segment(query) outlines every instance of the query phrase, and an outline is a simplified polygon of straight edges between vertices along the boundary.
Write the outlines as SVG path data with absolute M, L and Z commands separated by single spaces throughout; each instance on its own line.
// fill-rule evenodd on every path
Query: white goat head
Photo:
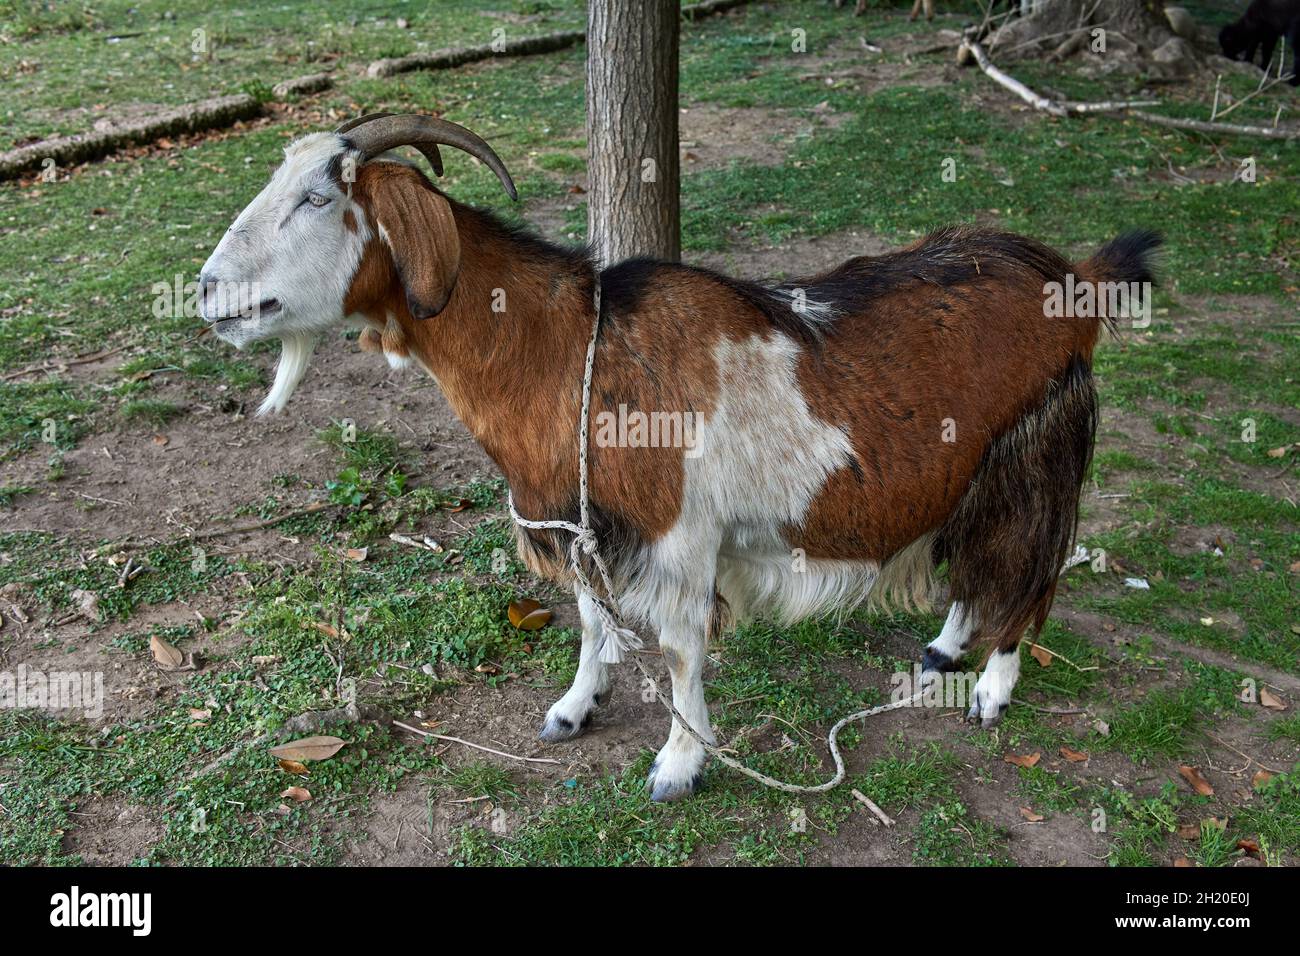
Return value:
M 292 143 L 269 183 L 237 217 L 201 270 L 201 314 L 217 336 L 239 348 L 257 341 L 279 338 L 283 347 L 273 386 L 258 412 L 280 411 L 301 379 L 319 335 L 347 320 L 349 294 L 369 241 L 378 234 L 405 286 L 412 315 L 423 319 L 437 314 L 447 302 L 459 264 L 458 250 L 432 247 L 455 244 L 455 225 L 447 200 L 431 188 L 414 203 L 410 195 L 395 195 L 400 177 L 383 177 L 373 194 L 353 194 L 360 166 L 403 144 L 420 149 L 438 175 L 443 174 L 438 144 L 453 145 L 480 159 L 496 173 L 513 199 L 517 194 L 507 169 L 492 149 L 474 133 L 453 123 L 422 115 L 374 113 L 350 122 L 331 133 L 312 133 Z M 436 282 L 413 273 L 437 270 Z

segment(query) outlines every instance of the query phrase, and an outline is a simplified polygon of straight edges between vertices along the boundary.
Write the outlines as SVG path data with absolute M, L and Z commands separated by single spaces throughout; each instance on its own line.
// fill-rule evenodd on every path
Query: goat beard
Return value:
M 281 411 L 305 374 L 318 339 L 315 334 L 295 333 L 281 337 L 282 350 L 276 366 L 273 385 L 256 412 L 260 416 Z

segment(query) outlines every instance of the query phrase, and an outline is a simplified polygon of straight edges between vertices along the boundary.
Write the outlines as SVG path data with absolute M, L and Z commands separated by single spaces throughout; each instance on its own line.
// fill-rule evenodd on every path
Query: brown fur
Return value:
M 718 341 L 788 333 L 805 341 L 798 382 L 813 415 L 849 433 L 854 456 L 826 482 L 802 525 L 785 529 L 788 542 L 814 558 L 878 561 L 895 595 L 918 603 L 936 557 L 954 565 L 954 594 L 978 609 L 1000 646 L 1043 617 L 1051 602 L 1059 553 L 1072 533 L 1079 485 L 1092 439 L 1089 364 L 1100 326 L 1099 320 L 1044 317 L 1044 282 L 1063 280 L 1071 265 L 1048 248 L 1018 236 L 948 229 L 889 256 L 858 258 L 801 283 L 812 301 L 827 300 L 839 314 L 825 331 L 800 323 L 766 289 L 673 264 L 633 261 L 605 270 L 600 346 L 592 390 L 591 419 L 619 407 L 699 413 L 708 421 L 721 389 L 744 386 L 720 381 L 712 356 Z M 587 259 L 510 230 L 490 217 L 446 198 L 411 167 L 377 163 L 360 169 L 353 195 L 389 239 L 369 242 L 344 308 L 371 321 L 361 347 L 414 356 L 436 377 L 450 404 L 505 474 L 521 514 L 534 518 L 577 517 L 577 423 L 582 373 L 591 324 L 594 272 Z M 684 465 L 682 448 L 607 449 L 590 447 L 593 513 L 604 551 L 615 559 L 659 538 L 677 521 L 683 499 Z M 521 552 L 532 571 L 566 577 L 568 534 L 530 531 L 519 534 Z M 1083 279 L 1116 278 L 1134 252 L 1122 239 L 1076 270 Z M 417 216 L 394 215 L 401 209 L 425 210 L 432 231 L 420 233 Z M 980 597 L 985 572 L 1006 578 Z M 446 299 L 432 319 L 416 318 L 443 294 Z M 955 424 L 956 441 L 943 441 L 945 418 Z M 1015 563 L 1031 537 L 1032 562 Z M 457 270 L 439 259 L 439 249 L 455 257 Z

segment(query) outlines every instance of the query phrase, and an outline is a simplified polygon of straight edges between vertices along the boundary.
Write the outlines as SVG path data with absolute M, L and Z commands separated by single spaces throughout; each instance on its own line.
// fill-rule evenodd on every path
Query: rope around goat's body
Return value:
M 644 644 L 635 632 L 618 624 L 612 579 L 599 551 L 597 538 L 590 524 L 588 442 L 590 402 L 595 356 L 600 325 L 601 301 L 599 276 L 595 280 L 593 329 L 587 350 L 582 393 L 579 442 L 579 522 L 525 519 L 517 510 L 509 491 L 507 502 L 513 520 L 521 527 L 537 530 L 562 530 L 575 535 L 570 548 L 570 560 L 580 593 L 589 598 L 601 623 L 602 636 L 599 661 L 616 665 L 624 660 L 624 651 L 640 650 Z M 827 741 L 837 771 L 829 782 L 810 786 L 796 785 L 780 781 L 747 767 L 704 739 L 660 690 L 657 683 L 640 660 L 633 656 L 632 662 L 648 681 L 655 695 L 677 723 L 714 758 L 766 786 L 790 793 L 817 793 L 829 791 L 844 781 L 847 771 L 837 743 L 838 732 L 847 724 L 889 711 L 909 706 L 922 698 L 921 690 L 908 699 L 852 713 L 839 720 L 830 730 Z M 600 576 L 605 595 L 597 592 L 582 566 L 583 553 L 590 557 Z

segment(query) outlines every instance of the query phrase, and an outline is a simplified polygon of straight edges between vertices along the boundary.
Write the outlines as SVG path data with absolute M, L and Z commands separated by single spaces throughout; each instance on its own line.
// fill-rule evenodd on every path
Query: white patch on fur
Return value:
M 929 648 L 944 655 L 951 660 L 961 657 L 972 635 L 974 627 L 961 602 L 953 602 L 950 608 L 944 625 L 938 637 L 929 644 Z
M 629 619 L 659 622 L 673 619 L 703 629 L 712 600 L 715 572 L 724 597 L 736 607 L 800 617 L 831 607 L 860 588 L 864 598 L 877 570 L 871 563 L 810 561 L 802 574 L 794 572 L 794 557 L 779 533 L 783 527 L 803 523 L 811 503 L 832 473 L 848 465 L 853 453 L 847 433 L 814 417 L 798 385 L 797 369 L 801 348 L 787 336 L 774 333 L 766 340 L 756 335 L 740 342 L 723 338 L 713 350 L 719 388 L 716 406 L 705 421 L 697 456 L 684 458 L 683 504 L 677 522 L 643 557 L 644 563 L 619 601 Z M 782 560 L 788 573 L 780 574 Z
M 722 555 L 718 569 L 719 589 L 727 598 L 736 616 L 742 618 L 770 612 L 785 624 L 832 611 L 848 613 L 867 597 L 879 576 L 879 565 L 874 562 L 856 562 L 821 560 L 805 560 L 802 564 L 803 570 L 794 570 L 795 560 L 788 551 L 763 554 L 752 552 Z
M 542 733 L 543 738 L 554 740 L 566 739 L 579 733 L 589 713 L 597 706 L 597 697 L 604 703 L 610 688 L 608 666 L 600 661 L 601 627 L 591 597 L 580 591 L 576 591 L 579 611 L 582 622 L 582 644 L 577 672 L 569 691 L 549 709 Z
M 975 698 L 968 715 L 970 719 L 979 718 L 988 725 L 998 720 L 1009 703 L 1020 673 L 1020 654 L 1018 646 L 1010 652 L 996 651 L 991 657 L 975 687 Z
M 314 335 L 288 335 L 283 338 L 281 354 L 276 366 L 275 377 L 271 390 L 258 408 L 257 415 L 262 416 L 272 411 L 281 412 L 307 370 L 317 340 Z

